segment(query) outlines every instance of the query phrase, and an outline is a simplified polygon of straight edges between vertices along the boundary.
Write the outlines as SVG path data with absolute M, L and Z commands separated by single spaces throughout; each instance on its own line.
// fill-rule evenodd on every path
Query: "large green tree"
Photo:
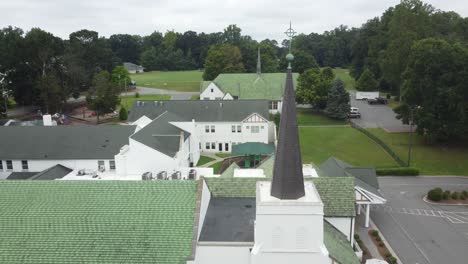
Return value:
M 342 120 L 347 119 L 348 114 L 350 110 L 350 102 L 349 93 L 345 90 L 344 86 L 344 82 L 339 78 L 334 81 L 332 86 L 328 94 L 327 103 L 324 113 L 329 117 L 335 119 Z
M 60 85 L 60 81 L 58 77 L 53 73 L 47 73 L 47 74 L 39 76 L 36 82 L 35 87 L 39 95 L 39 99 L 38 103 L 40 103 L 44 108 L 45 113 L 49 113 L 52 114 L 57 112 L 61 112 L 63 104 L 67 97 L 66 93 L 62 86 Z
M 238 73 L 244 71 L 244 66 L 242 62 L 242 56 L 239 48 L 230 44 L 219 44 L 210 48 L 205 64 L 205 71 L 203 74 L 203 80 L 212 80 L 217 77 L 221 73 Z
M 131 81 L 130 75 L 126 68 L 122 66 L 117 66 L 112 70 L 111 75 L 111 79 L 113 83 L 119 87 L 119 89 L 123 87 L 123 89 L 125 89 L 127 84 L 128 85 L 129 85 Z
M 92 85 L 87 94 L 86 99 L 89 108 L 96 111 L 97 115 L 97 121 L 99 124 L 99 115 L 100 115 L 112 112 L 115 110 L 116 106 L 119 102 L 119 97 L 120 91 L 118 87 L 112 82 L 110 73 L 106 71 L 102 71 L 95 74 L 92 81 Z
M 326 107 L 328 94 L 333 82 L 335 75 L 333 74 L 330 75 L 328 70 L 321 70 L 317 67 L 307 70 L 299 76 L 298 81 L 297 96 L 297 100 L 299 103 L 310 104 L 317 110 L 322 110 Z
M 367 67 L 361 75 L 356 84 L 356 89 L 360 91 L 374 91 L 378 90 L 378 83 L 374 76 L 374 75 Z
M 407 123 L 414 119 L 418 133 L 424 135 L 432 141 L 442 141 L 467 139 L 468 129 L 468 90 L 465 86 L 468 82 L 468 50 L 458 44 L 450 44 L 446 41 L 435 39 L 425 39 L 415 43 L 412 48 L 411 55 L 408 60 L 408 65 L 403 78 L 402 105 L 396 109 L 399 118 Z
M 307 70 L 313 68 L 318 68 L 319 66 L 313 56 L 306 52 L 301 50 L 293 50 L 292 53 L 294 56 L 294 71 L 299 73 L 303 73 Z M 288 63 L 285 58 L 285 56 L 282 56 L 280 63 L 283 70 L 287 68 Z

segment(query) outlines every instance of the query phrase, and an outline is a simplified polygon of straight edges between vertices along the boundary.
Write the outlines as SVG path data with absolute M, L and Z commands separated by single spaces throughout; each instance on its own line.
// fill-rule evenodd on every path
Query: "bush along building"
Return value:
M 212 81 L 205 81 L 201 83 L 200 100 L 244 100 L 259 99 L 268 100 L 269 112 L 274 114 L 281 111 L 282 106 L 285 78 L 284 73 L 261 73 L 260 56 L 260 50 L 259 52 L 256 73 L 233 73 L 221 74 Z M 292 76 L 295 88 L 299 74 L 293 72 Z
M 343 228 L 338 219 L 347 219 L 352 223 L 355 216 L 355 204 L 354 179 L 350 177 L 320 177 L 304 180 L 298 133 L 292 75 L 290 67 L 287 74 L 278 142 L 274 157 L 262 164 L 266 171 L 271 165 L 272 178 L 229 178 L 223 177 L 201 178 L 197 181 L 169 181 L 165 180 L 143 181 L 0 181 L 0 222 L 2 261 L 12 264 L 20 259 L 22 263 L 176 263 L 199 264 L 223 263 L 230 264 L 271 264 L 291 262 L 297 264 L 315 263 L 320 264 L 356 264 L 360 262 L 352 246 L 353 228 Z M 151 110 L 146 114 L 147 120 L 138 115 L 133 118 L 139 121 L 132 126 L 136 132 L 131 135 L 132 140 L 157 148 L 165 147 L 168 154 L 178 153 L 172 144 L 184 144 L 197 128 L 184 128 L 189 125 L 196 126 L 191 117 L 166 109 L 152 119 Z M 151 124 L 165 119 L 189 124 L 181 125 Z M 154 153 L 141 153 L 137 158 L 145 159 Z M 250 118 L 251 114 L 235 120 L 240 121 Z M 190 142 L 189 147 L 198 145 Z M 128 151 L 133 151 L 130 143 Z M 152 128 L 149 133 L 143 131 Z

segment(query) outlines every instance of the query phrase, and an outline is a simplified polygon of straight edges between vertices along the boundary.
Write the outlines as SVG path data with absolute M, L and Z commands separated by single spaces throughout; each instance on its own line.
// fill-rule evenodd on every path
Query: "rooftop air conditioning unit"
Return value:
M 181 179 L 181 173 L 180 171 L 176 171 L 178 172 L 174 172 L 171 176 L 172 181 L 173 180 L 177 180 Z
M 159 180 L 163 180 L 167 178 L 167 173 L 166 171 L 162 171 L 158 173 L 156 178 Z
M 188 178 L 190 180 L 194 180 L 196 179 L 197 171 L 193 169 L 191 170 L 190 170 Z
M 146 172 L 142 174 L 142 180 L 151 180 L 153 179 L 152 174 L 151 172 Z

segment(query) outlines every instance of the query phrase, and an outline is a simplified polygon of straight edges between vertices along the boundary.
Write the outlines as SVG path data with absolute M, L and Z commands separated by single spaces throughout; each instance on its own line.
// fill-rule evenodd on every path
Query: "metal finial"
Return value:
M 287 55 L 288 65 L 288 69 L 291 69 L 291 61 L 293 60 L 294 56 L 292 54 L 292 40 L 295 35 L 297 32 L 292 29 L 292 24 L 290 20 L 290 27 L 285 32 L 286 36 L 288 36 L 290 40 L 289 41 L 289 54 Z

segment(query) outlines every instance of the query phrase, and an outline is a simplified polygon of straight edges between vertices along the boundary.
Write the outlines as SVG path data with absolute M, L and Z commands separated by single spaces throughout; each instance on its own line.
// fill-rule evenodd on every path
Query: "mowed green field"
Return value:
M 385 167 L 393 167 L 397 166 L 394 160 L 377 144 L 362 133 L 350 127 L 299 127 L 302 158 L 304 163 L 313 163 L 318 166 L 327 159 L 332 156 L 356 166 Z
M 421 136 L 413 133 L 412 157 L 411 162 L 411 166 L 419 169 L 421 175 L 461 175 L 468 176 L 468 148 L 464 147 L 437 145 L 426 144 Z M 402 160 L 406 161 L 408 157 L 409 135 L 408 133 L 388 133 L 381 129 L 367 129 L 370 131 L 381 139 L 391 147 Z
M 203 72 L 196 70 L 192 71 L 170 71 L 166 72 L 156 71 L 148 72 L 137 74 L 131 74 L 131 79 L 137 82 L 137 86 L 163 89 L 168 90 L 188 92 L 199 92 L 202 79 Z
M 355 88 L 355 81 L 353 77 L 349 75 L 349 69 L 335 68 L 333 70 L 337 78 L 340 78 L 345 84 L 346 91 L 347 90 L 354 90 Z
M 342 120 L 335 120 L 327 117 L 327 116 L 314 112 L 314 110 L 309 108 L 297 108 L 297 113 L 298 125 L 301 126 L 313 126 L 334 125 L 346 125 L 349 123 L 345 120 L 341 121 Z
M 124 106 L 129 111 L 135 101 L 142 100 L 151 100 L 155 101 L 166 100 L 170 100 L 171 98 L 171 96 L 167 95 L 162 95 L 153 94 L 149 95 L 140 95 L 137 99 L 134 95 L 130 96 L 122 96 L 121 99 L 121 106 Z

